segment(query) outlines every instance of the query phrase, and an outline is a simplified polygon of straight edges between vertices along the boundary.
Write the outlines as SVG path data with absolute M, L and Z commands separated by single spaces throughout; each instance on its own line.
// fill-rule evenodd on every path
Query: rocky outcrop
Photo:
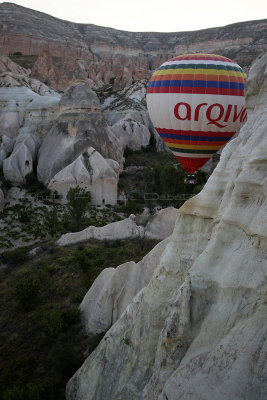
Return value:
M 113 159 L 121 163 L 122 159 L 122 150 L 115 137 L 103 119 L 98 98 L 86 83 L 76 83 L 69 87 L 63 95 L 59 103 L 59 114 L 53 126 L 50 131 L 44 139 L 39 151 L 37 172 L 39 180 L 46 184 L 59 172 L 74 161 L 91 146 L 100 153 L 103 157 Z
M 119 164 L 113 160 L 106 160 L 96 151 L 91 147 L 83 153 L 73 162 L 55 175 L 51 180 L 48 186 L 52 191 L 56 191 L 65 201 L 69 188 L 78 186 L 83 188 L 90 192 L 91 196 L 91 204 L 98 205 L 108 204 L 113 205 L 117 204 L 117 190 L 119 175 Z
M 57 241 L 57 245 L 64 246 L 72 244 L 91 239 L 104 240 L 112 240 L 125 239 L 130 237 L 133 238 L 144 237 L 144 228 L 135 224 L 135 215 L 130 215 L 129 217 L 121 221 L 111 223 L 107 225 L 102 227 L 98 227 L 90 226 L 82 231 L 73 233 L 69 233 L 62 235 L 60 239 Z
M 25 182 L 25 176 L 33 171 L 33 163 L 35 162 L 38 150 L 40 145 L 40 141 L 37 137 L 30 134 L 22 134 L 17 137 L 14 148 L 11 155 L 3 161 L 3 170 L 5 178 L 15 184 L 20 184 Z
M 157 239 L 161 240 L 162 238 L 167 237 L 172 234 L 178 214 L 178 210 L 173 207 L 168 207 L 161 210 L 156 213 L 154 217 L 150 220 L 146 226 L 145 233 L 145 237 L 149 239 Z
M 85 296 L 80 306 L 83 318 L 83 323 L 88 334 L 97 334 L 105 332 L 108 329 L 117 321 L 138 292 L 147 285 L 154 271 L 158 264 L 160 256 L 171 238 L 167 238 L 161 242 L 138 263 L 131 261 L 120 265 L 116 268 L 107 268 L 102 271 L 93 284 Z
M 126 116 L 125 118 L 121 120 L 116 123 L 111 127 L 114 134 L 122 146 L 123 150 L 127 146 L 134 150 L 137 150 L 141 148 L 141 146 L 148 146 L 150 139 L 150 133 L 147 127 L 131 118 Z
M 42 13 L 9 3 L 1 3 L 0 8 L 0 20 L 1 30 L 0 53 L 6 55 L 16 52 L 20 52 L 24 55 L 35 55 L 39 56 L 32 70 L 32 76 L 61 90 L 67 89 L 73 78 L 83 78 L 102 84 L 109 84 L 112 80 L 115 91 L 127 86 L 133 81 L 150 77 L 153 70 L 169 58 L 178 54 L 197 52 L 221 54 L 234 59 L 243 67 L 248 67 L 254 58 L 267 49 L 266 36 L 267 20 L 245 22 L 222 27 L 190 32 L 163 33 L 147 32 L 129 32 L 87 24 L 79 24 L 61 20 Z
M 42 139 L 47 135 L 52 128 L 59 115 L 59 102 L 61 97 L 58 95 L 44 95 L 36 97 L 32 102 L 30 102 L 27 106 L 25 110 L 24 117 L 23 126 L 22 130 L 27 133 L 33 134 Z
M 153 135 L 155 139 L 157 151 L 168 151 L 168 148 L 155 130 L 149 117 L 146 105 L 146 96 L 147 80 L 141 80 L 134 83 L 128 87 L 109 96 L 105 96 L 105 92 L 103 93 L 100 89 L 98 92 L 100 96 L 104 95 L 104 101 L 102 101 L 101 108 L 105 119 L 112 128 L 116 136 L 118 136 L 123 143 L 133 148 L 139 149 L 141 145 L 146 146 L 149 142 L 151 135 Z M 134 140 L 133 134 L 137 137 Z M 131 121 L 135 121 L 134 125 Z
M 266 62 L 257 61 L 251 71 L 260 71 L 266 76 L 256 96 L 253 88 L 254 108 L 238 136 L 226 145 L 222 153 L 220 162 L 201 193 L 188 201 L 182 206 L 170 241 L 161 255 L 159 264 L 147 286 L 140 291 L 119 319 L 106 334 L 100 344 L 68 383 L 67 400 L 127 400 L 177 400 L 177 398 L 206 400 L 247 399 L 264 400 L 267 394 L 266 335 L 266 279 L 267 225 L 266 214 L 267 190 L 266 120 L 267 96 Z M 249 84 L 256 86 L 253 79 Z M 262 80 L 262 76 L 257 76 L 258 81 Z
M 20 87 L 8 88 L 2 87 L 0 90 L 0 115 L 1 135 L 5 135 L 10 138 L 14 140 L 18 134 L 19 129 L 23 126 L 23 119 L 25 110 L 28 104 L 35 99 L 38 95 L 31 90 L 25 87 Z
M 0 136 L 0 168 L 2 168 L 3 164 L 3 162 L 11 153 L 13 149 L 14 145 L 14 140 L 5 135 L 1 135 L 3 136 Z
M 63 246 L 87 240 L 94 238 L 100 240 L 113 240 L 138 237 L 143 239 L 144 238 L 161 240 L 166 238 L 172 233 L 177 215 L 178 210 L 172 207 L 169 207 L 158 212 L 150 219 L 149 223 L 145 226 L 138 224 L 138 219 L 133 214 L 128 218 L 121 221 L 112 223 L 106 226 L 99 228 L 92 226 L 90 226 L 82 231 L 73 233 L 67 233 L 60 238 L 57 243 Z

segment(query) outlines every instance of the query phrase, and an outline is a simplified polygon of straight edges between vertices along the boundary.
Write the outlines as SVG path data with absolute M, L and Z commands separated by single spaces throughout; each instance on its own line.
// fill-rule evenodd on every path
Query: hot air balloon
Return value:
M 173 153 L 188 175 L 192 174 L 205 164 L 214 154 L 232 138 L 239 129 L 247 114 L 245 104 L 244 91 L 246 75 L 240 66 L 230 59 L 219 55 L 207 54 L 188 54 L 175 57 L 163 63 L 153 74 L 147 88 L 147 105 L 149 114 L 155 129 Z

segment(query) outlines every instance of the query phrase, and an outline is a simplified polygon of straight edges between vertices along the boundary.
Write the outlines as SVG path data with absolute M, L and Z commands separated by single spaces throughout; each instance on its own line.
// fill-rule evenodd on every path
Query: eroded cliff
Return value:
M 0 8 L 0 53 L 7 55 L 20 52 L 24 55 L 34 55 L 38 57 L 32 68 L 32 76 L 38 79 L 49 83 L 58 89 L 64 90 L 74 78 L 88 79 L 92 83 L 99 85 L 113 81 L 115 90 L 128 86 L 136 79 L 150 78 L 152 71 L 169 58 L 178 54 L 197 52 L 217 53 L 234 59 L 243 67 L 249 67 L 252 61 L 267 48 L 267 20 L 243 22 L 222 27 L 189 32 L 162 33 L 150 32 L 129 32 L 88 24 L 79 24 L 61 20 L 39 12 L 9 3 L 1 3 Z
M 256 60 L 248 80 L 248 101 L 250 112 L 248 119 L 237 137 L 228 144 L 223 151 L 220 162 L 201 193 L 184 204 L 180 210 L 171 239 L 162 254 L 160 260 L 148 285 L 138 293 L 117 322 L 112 326 L 96 349 L 67 384 L 67 400 L 179 400 L 230 400 L 264 400 L 267 396 L 266 334 L 267 330 L 266 318 L 267 226 L 267 67 L 267 55 Z

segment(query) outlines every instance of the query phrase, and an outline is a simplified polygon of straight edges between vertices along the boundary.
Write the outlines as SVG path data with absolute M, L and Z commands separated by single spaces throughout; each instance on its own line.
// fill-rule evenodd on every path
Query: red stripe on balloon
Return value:
M 181 130 L 169 129 L 163 128 L 154 127 L 158 132 L 170 134 L 181 135 L 200 136 L 218 137 L 231 136 L 231 137 L 235 135 L 236 132 L 225 132 L 219 131 L 221 132 L 203 131 Z
M 185 60 L 210 60 L 217 61 L 228 62 L 233 64 L 237 64 L 234 61 L 228 58 L 221 56 L 216 56 L 199 54 L 194 54 L 190 55 L 185 55 L 172 58 L 167 61 Z
M 244 90 L 235 89 L 219 88 L 205 88 L 183 87 L 179 86 L 173 87 L 169 86 L 163 86 L 159 87 L 152 87 L 147 89 L 147 93 L 174 93 L 195 94 L 210 94 L 221 95 L 240 96 L 244 97 Z

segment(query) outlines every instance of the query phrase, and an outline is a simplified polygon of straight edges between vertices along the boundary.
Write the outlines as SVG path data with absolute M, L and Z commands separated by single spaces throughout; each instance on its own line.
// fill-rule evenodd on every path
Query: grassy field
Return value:
M 0 272 L 0 290 L 1 294 L 0 313 L 0 398 L 4 400 L 56 400 L 64 399 L 65 387 L 68 380 L 81 365 L 83 361 L 98 343 L 101 337 L 88 337 L 82 328 L 78 306 L 89 288 L 100 272 L 107 267 L 115 267 L 124 262 L 132 260 L 138 261 L 154 247 L 157 241 L 120 240 L 108 242 L 92 241 L 83 244 L 64 247 L 56 247 L 52 242 L 46 242 L 42 244 L 44 251 L 39 255 L 31 259 L 27 258 L 30 248 L 20 248 L 3 254 L 2 259 L 8 267 Z

